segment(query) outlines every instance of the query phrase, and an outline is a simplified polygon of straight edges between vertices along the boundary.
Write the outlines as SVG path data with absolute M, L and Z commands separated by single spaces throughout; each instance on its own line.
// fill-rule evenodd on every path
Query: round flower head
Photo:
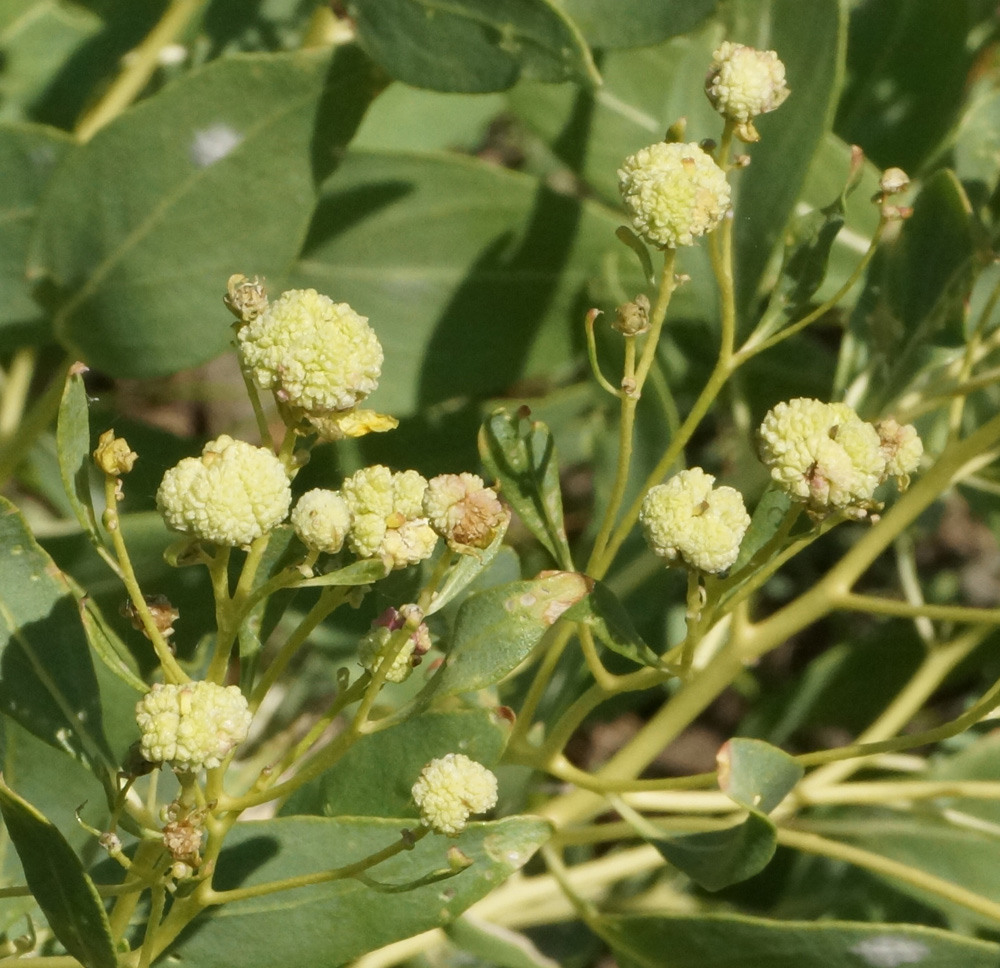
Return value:
M 351 524 L 351 514 L 346 502 L 340 494 L 332 490 L 312 489 L 301 496 L 292 512 L 290 521 L 301 541 L 311 550 L 332 554 L 340 552 Z
M 674 247 L 693 244 L 696 238 L 715 228 L 726 214 L 730 204 L 731 192 L 724 173 L 710 156 L 698 144 L 668 143 L 660 142 L 641 150 L 626 159 L 618 173 L 620 189 L 625 207 L 637 232 L 649 242 L 662 247 Z
M 469 473 L 439 475 L 431 479 L 423 498 L 423 509 L 433 529 L 453 547 L 485 548 L 489 545 L 506 519 L 506 514 L 493 488 L 487 488 L 479 476 Z
M 878 433 L 872 425 L 865 422 L 846 404 L 828 404 L 814 399 L 798 398 L 786 403 L 781 403 L 768 412 L 759 430 L 761 460 L 770 468 L 772 480 L 794 499 L 806 502 L 813 511 L 850 508 L 864 509 L 872 503 L 875 489 L 886 477 L 886 460 Z
M 383 359 L 382 348 L 367 320 L 344 303 L 335 303 L 328 297 L 309 289 L 286 291 L 260 315 L 246 323 L 237 333 L 240 354 L 244 365 L 262 389 L 272 389 L 279 400 L 308 413 L 325 413 L 350 409 L 376 388 Z
M 882 453 L 886 462 L 885 475 L 894 477 L 903 490 L 908 484 L 910 475 L 918 468 L 923 452 L 923 445 L 915 427 L 911 425 L 901 425 L 891 417 L 876 423 L 875 428 L 880 438 Z
M 438 537 L 422 514 L 422 501 L 428 482 L 414 470 L 394 473 L 382 465 L 374 465 L 360 470 L 344 481 L 341 492 L 352 515 L 352 524 L 347 540 L 352 551 L 361 558 L 381 556 L 390 558 L 394 568 L 401 568 L 429 557 L 435 547 Z
M 729 568 L 737 558 L 741 541 L 750 523 L 741 494 L 729 486 L 713 488 L 715 478 L 698 467 L 677 473 L 664 484 L 652 487 L 644 498 L 640 513 L 640 521 L 648 544 L 655 554 L 669 561 L 681 558 L 688 566 L 710 573 L 719 573 Z
M 291 491 L 287 475 L 281 461 L 269 450 L 223 435 L 205 445 L 200 458 L 185 458 L 165 473 L 156 495 L 157 506 L 168 527 L 223 546 L 246 546 L 284 520 L 291 502 Z
M 455 836 L 464 829 L 470 815 L 482 813 L 491 809 L 497 802 L 497 780 L 494 774 L 484 766 L 462 754 L 450 753 L 427 764 L 412 789 L 412 796 L 420 810 L 423 823 L 437 832 Z
M 184 772 L 217 767 L 230 752 L 246 738 L 252 718 L 247 701 L 237 686 L 223 687 L 209 681 L 196 681 L 181 685 L 157 684 L 136 704 L 136 719 L 141 732 L 140 748 L 144 759 L 154 763 L 169 762 L 177 771 Z
M 781 105 L 790 93 L 785 82 L 785 68 L 774 51 L 760 51 L 744 45 L 725 42 L 714 53 L 710 71 L 706 83 L 706 93 L 714 108 L 727 119 L 745 125 L 759 115 L 773 111 Z

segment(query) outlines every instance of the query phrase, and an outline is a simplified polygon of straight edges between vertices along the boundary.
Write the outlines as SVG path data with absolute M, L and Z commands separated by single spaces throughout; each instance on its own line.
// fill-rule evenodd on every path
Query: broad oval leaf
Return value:
M 937 968 L 994 968 L 1000 958 L 1000 946 L 937 929 L 906 924 L 869 924 L 829 921 L 781 921 L 727 914 L 688 916 L 645 914 L 599 917 L 592 925 L 613 948 L 622 968 L 663 968 L 665 952 L 669 952 L 670 968 L 704 968 L 711 964 L 733 968 L 866 968 L 902 968 L 915 965 Z
M 774 810 L 794 788 L 804 774 L 804 769 L 794 758 L 780 749 L 761 740 L 736 737 L 728 741 L 717 753 L 719 787 L 738 804 L 746 809 L 767 814 Z
M 713 12 L 718 0 L 562 0 L 562 4 L 568 14 L 578 25 L 588 43 L 597 48 L 645 47 L 690 31 Z
M 237 271 L 280 279 L 298 251 L 315 204 L 315 185 L 331 171 L 372 95 L 369 63 L 355 48 L 341 48 L 334 58 L 316 52 L 226 57 L 193 72 L 121 115 L 67 159 L 53 178 L 38 216 L 28 272 L 44 280 L 55 307 L 55 328 L 60 338 L 87 362 L 119 377 L 164 374 L 200 363 L 225 350 L 232 336 L 220 299 L 229 275 Z
M 579 573 L 553 572 L 534 580 L 514 582 L 492 588 L 472 596 L 462 605 L 456 616 L 451 645 L 443 667 L 429 686 L 439 696 L 477 690 L 498 682 L 515 669 L 532 651 L 547 631 L 565 611 L 588 594 L 592 581 Z
M 373 949 L 450 922 L 524 864 L 549 837 L 551 826 L 536 818 L 514 817 L 495 822 L 470 824 L 455 840 L 432 835 L 368 872 L 370 877 L 385 884 L 409 883 L 447 866 L 447 850 L 453 844 L 473 861 L 470 866 L 448 880 L 397 893 L 381 893 L 355 880 L 341 880 L 227 904 L 218 916 L 195 922 L 178 940 L 174 949 L 179 961 L 203 968 L 232 968 L 234 951 L 239 951 L 241 968 L 286 968 L 290 963 L 288 948 L 273 943 L 275 938 L 295 939 L 294 964 L 342 965 Z M 244 887 L 353 863 L 394 843 L 411 823 L 394 819 L 289 817 L 236 824 L 227 838 L 214 883 L 220 889 Z
M 28 885 L 45 915 L 54 934 L 67 951 L 87 968 L 115 968 L 118 964 L 109 922 L 99 895 L 76 854 L 56 827 L 32 806 L 0 781 L 0 810 L 9 835 L 18 853 Z
M 20 345 L 38 343 L 50 338 L 49 326 L 43 321 L 43 312 L 33 298 L 26 274 L 28 246 L 42 195 L 59 161 L 73 145 L 72 138 L 57 129 L 27 124 L 5 124 L 0 127 L 0 169 L 5 175 L 0 181 L 0 222 L 3 226 L 4 243 L 0 250 L 0 292 L 4 293 L 0 305 L 0 345 L 6 350 Z M 5 63 L 4 78 L 9 73 Z
M 479 442 L 480 455 L 484 465 L 499 483 L 502 495 L 529 529 L 562 568 L 572 568 L 572 562 L 564 524 L 558 460 L 553 437 L 546 424 L 528 419 L 528 413 L 520 411 L 513 415 L 501 408 L 492 413 L 480 429 Z
M 462 708 L 445 712 L 429 712 L 384 730 L 361 737 L 333 767 L 296 791 L 282 807 L 281 815 L 311 814 L 330 816 L 416 817 L 418 813 L 410 789 L 429 760 L 459 751 L 489 768 L 496 766 L 506 743 L 512 721 L 498 709 Z
M 589 51 L 577 28 L 557 4 L 546 0 L 455 0 L 447 5 L 421 0 L 348 0 L 347 9 L 356 24 L 359 39 L 373 59 L 392 76 L 413 85 L 442 91 L 477 93 L 506 90 L 522 76 L 543 81 L 575 80 L 594 84 L 600 80 Z

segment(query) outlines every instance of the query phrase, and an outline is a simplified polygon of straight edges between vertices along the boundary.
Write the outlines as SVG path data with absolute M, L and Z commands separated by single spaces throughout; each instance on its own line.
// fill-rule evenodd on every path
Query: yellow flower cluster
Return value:
M 209 681 L 196 681 L 181 685 L 157 684 L 136 704 L 136 718 L 141 734 L 140 747 L 143 758 L 154 763 L 169 762 L 176 771 L 184 772 L 217 767 L 230 752 L 246 738 L 252 718 L 247 701 L 237 686 L 223 687 Z
M 185 458 L 164 474 L 156 496 L 157 506 L 169 528 L 224 546 L 246 546 L 284 520 L 291 502 L 291 491 L 287 474 L 281 461 L 269 450 L 223 435 L 205 445 L 200 458 Z
M 724 41 L 714 55 L 705 90 L 709 99 L 718 112 L 728 119 L 745 125 L 759 115 L 773 111 L 783 103 L 790 93 L 785 81 L 785 67 L 774 51 L 760 51 L 748 46 Z
M 464 829 L 470 815 L 486 812 L 496 805 L 498 788 L 496 776 L 481 764 L 462 754 L 450 753 L 427 764 L 412 789 L 412 795 L 421 812 L 423 823 L 439 833 L 456 836 Z
M 693 244 L 696 239 L 715 228 L 730 208 L 731 192 L 725 174 L 708 153 L 697 144 L 667 143 L 661 142 L 642 149 L 626 159 L 618 173 L 619 185 L 625 207 L 638 234 L 654 245 L 673 248 Z
M 715 478 L 698 467 L 677 473 L 664 484 L 652 487 L 644 498 L 640 513 L 640 522 L 648 544 L 655 554 L 671 562 L 679 558 L 688 566 L 709 573 L 719 573 L 729 568 L 737 558 L 741 541 L 750 523 L 740 492 L 728 486 L 713 487 Z
M 808 398 L 797 398 L 779 404 L 768 412 L 758 432 L 760 455 L 777 485 L 795 500 L 803 502 L 814 512 L 849 509 L 857 516 L 864 516 L 874 505 L 874 495 L 878 486 L 892 475 L 905 488 L 909 475 L 917 468 L 923 449 L 915 428 L 888 420 L 876 425 L 863 421 L 851 407 L 843 403 L 828 403 Z

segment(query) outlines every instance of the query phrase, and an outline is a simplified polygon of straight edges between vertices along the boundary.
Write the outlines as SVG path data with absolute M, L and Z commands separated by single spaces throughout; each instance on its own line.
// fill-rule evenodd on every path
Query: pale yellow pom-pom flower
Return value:
M 420 810 L 423 823 L 437 832 L 457 836 L 465 827 L 470 815 L 484 813 L 496 805 L 498 788 L 496 776 L 481 764 L 460 753 L 448 753 L 443 757 L 435 759 L 425 766 L 412 789 L 412 796 Z
M 671 562 L 679 558 L 689 566 L 708 573 L 719 573 L 729 568 L 738 556 L 740 544 L 750 522 L 741 494 L 732 487 L 713 487 L 715 478 L 699 467 L 677 473 L 664 484 L 652 487 L 643 500 L 639 519 L 648 544 L 655 554 Z
M 312 489 L 301 496 L 291 514 L 290 521 L 300 539 L 307 548 L 324 553 L 334 554 L 340 551 L 351 525 L 351 514 L 346 502 L 339 492 L 323 489 Z
M 783 103 L 790 93 L 785 81 L 785 67 L 774 51 L 761 51 L 751 47 L 724 41 L 714 55 L 705 89 L 709 99 L 718 112 L 728 119 L 743 124 L 751 121 L 759 115 L 773 111 Z
M 724 173 L 712 158 L 698 144 L 668 143 L 660 142 L 640 150 L 626 159 L 618 173 L 620 190 L 625 207 L 638 234 L 655 245 L 669 247 L 692 245 L 696 239 L 715 228 L 726 214 L 730 206 L 731 190 Z

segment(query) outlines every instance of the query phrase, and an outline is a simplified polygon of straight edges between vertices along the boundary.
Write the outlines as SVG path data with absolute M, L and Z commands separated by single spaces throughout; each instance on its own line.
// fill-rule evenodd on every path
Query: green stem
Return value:
M 956 622 L 971 622 L 987 624 L 1000 624 L 1000 609 L 941 605 L 924 603 L 919 604 L 850 592 L 835 598 L 832 603 L 836 608 L 878 615 L 913 618 L 924 617 L 934 620 Z
M 87 111 L 77 125 L 76 134 L 81 143 L 87 141 L 102 127 L 123 112 L 145 88 L 158 66 L 160 52 L 180 35 L 204 4 L 206 0 L 172 0 L 160 20 L 142 42 L 130 54 L 125 68 L 95 105 Z
M 22 420 L 32 380 L 34 376 L 37 359 L 37 349 L 33 347 L 25 347 L 15 352 L 4 379 L 0 396 L 0 441 L 4 441 L 15 433 Z
M 848 863 L 903 882 L 922 891 L 947 900 L 1000 923 L 1000 904 L 956 884 L 879 854 L 836 841 L 805 831 L 779 828 L 777 834 L 778 843 L 802 852 L 827 857 Z

